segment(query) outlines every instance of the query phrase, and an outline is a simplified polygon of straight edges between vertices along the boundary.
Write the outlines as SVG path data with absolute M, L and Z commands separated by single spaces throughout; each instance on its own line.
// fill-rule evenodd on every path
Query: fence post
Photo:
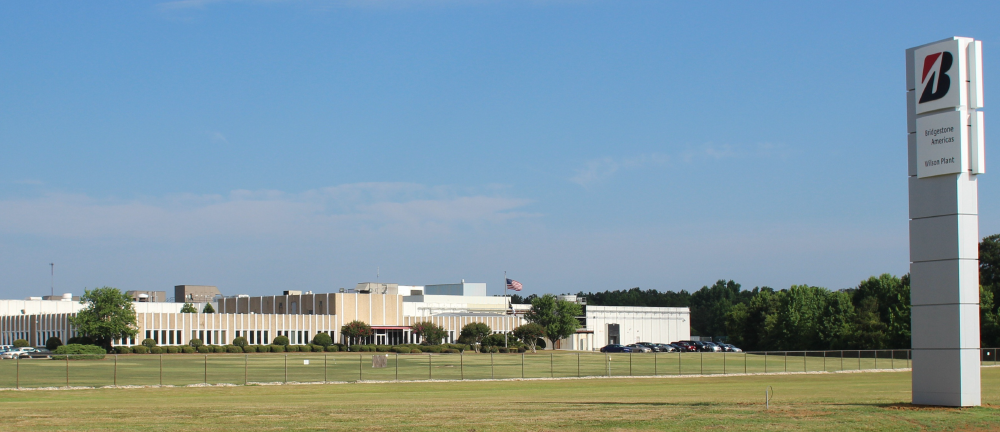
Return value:
M 612 376 L 611 375 L 611 361 L 610 354 L 606 354 L 606 372 L 608 377 Z
M 114 355 L 114 371 L 113 378 L 114 386 L 117 387 L 117 355 L 118 354 Z
M 724 375 L 726 375 L 726 353 L 727 352 L 723 351 L 723 361 Z
M 429 368 L 428 373 L 429 371 L 429 380 L 432 380 L 432 359 L 431 354 L 428 354 Z
M 162 386 L 162 354 L 160 354 L 159 357 L 159 385 Z
M 803 354 L 804 372 L 807 372 L 807 362 L 808 352 L 804 350 Z
M 522 353 L 521 362 L 521 374 L 522 380 L 524 377 L 524 353 Z M 492 350 L 491 352 L 491 357 L 492 355 Z
M 844 350 L 841 350 L 840 363 L 840 371 L 843 371 L 844 369 L 844 357 L 845 353 Z
M 357 381 L 362 381 L 363 377 L 363 355 L 359 353 L 359 380 Z M 287 354 L 286 356 L 286 363 L 287 361 Z
M 207 353 L 204 357 L 204 383 L 207 384 Z
M 744 351 L 744 372 L 746 375 L 748 371 L 747 364 L 747 353 L 748 352 Z
M 69 355 L 67 355 L 66 358 L 66 386 L 68 389 L 69 385 Z
M 245 372 L 245 376 L 244 385 L 247 385 L 248 383 L 248 354 L 245 354 Z
M 681 351 L 678 351 L 678 374 L 679 376 L 682 375 L 682 358 Z
M 891 365 L 891 369 L 895 370 L 894 363 L 894 354 L 895 350 L 891 350 L 890 352 L 891 356 L 890 365 Z
M 787 351 L 783 352 L 783 361 L 784 365 L 783 366 L 784 372 L 787 372 Z
M 861 368 L 861 350 L 858 350 L 858 369 L 860 372 Z
M 577 357 L 578 375 L 578 379 L 581 375 L 580 368 L 580 353 L 577 353 Z
M 823 371 L 826 372 L 827 372 L 827 367 L 826 363 L 827 351 L 823 351 Z
M 398 357 L 398 353 L 399 352 L 395 353 L 395 380 L 398 381 L 398 374 L 399 368 Z
M 460 352 L 460 372 L 461 380 L 464 380 L 464 352 Z
M 657 352 L 654 351 L 654 376 L 658 375 L 657 374 Z
M 632 352 L 629 352 L 629 376 L 631 376 L 633 375 L 632 370 Z
M 19 389 L 19 361 L 20 357 L 19 354 L 16 358 L 16 389 Z
M 764 367 L 765 371 L 763 372 L 767 373 L 767 351 L 765 351 L 764 354 Z
M 553 361 L 554 353 L 550 353 L 550 378 L 554 377 L 554 372 Z
M 704 375 L 704 365 L 703 358 L 704 352 L 700 352 L 700 374 L 703 375 Z
M 495 378 L 494 373 L 494 365 L 493 354 L 491 351 L 490 355 L 491 373 L 491 379 L 493 379 Z
M 877 363 L 877 350 L 873 350 L 874 362 L 874 369 L 878 370 Z

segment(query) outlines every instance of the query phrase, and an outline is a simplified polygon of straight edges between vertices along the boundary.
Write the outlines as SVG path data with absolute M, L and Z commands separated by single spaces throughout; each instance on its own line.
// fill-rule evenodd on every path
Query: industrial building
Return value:
M 224 297 L 215 286 L 180 285 L 175 288 L 176 302 L 161 301 L 161 291 L 130 291 L 137 315 L 138 335 L 133 339 L 113 342 L 118 345 L 134 345 L 146 338 L 154 339 L 158 345 L 184 345 L 197 338 L 208 344 L 227 344 L 237 337 L 247 337 L 249 344 L 269 344 L 276 336 L 287 336 L 292 344 L 308 344 L 317 333 L 328 333 L 336 341 L 345 342 L 339 331 L 344 324 L 357 320 L 370 324 L 376 334 L 367 343 L 385 344 L 420 343 L 410 329 L 416 322 L 431 321 L 447 330 L 446 342 L 456 342 L 463 326 L 472 323 L 486 323 L 495 333 L 506 333 L 527 322 L 523 317 L 530 305 L 508 304 L 508 297 L 486 296 L 486 283 L 462 283 L 418 286 L 365 282 L 353 289 L 332 293 L 285 291 L 281 295 L 265 296 L 239 295 Z M 690 311 L 686 308 L 670 308 L 589 306 L 575 296 L 559 296 L 564 300 L 580 303 L 585 312 L 580 318 L 582 326 L 574 336 L 550 344 L 556 349 L 579 350 L 595 350 L 608 343 L 667 342 L 690 339 Z M 65 342 L 77 334 L 68 319 L 86 306 L 67 294 L 55 300 L 32 298 L 25 300 L 0 300 L 0 344 L 9 344 L 16 339 L 27 339 L 32 346 L 42 346 L 49 337 L 56 336 Z M 185 298 L 187 303 L 197 300 L 196 309 L 200 311 L 205 303 L 212 303 L 216 313 L 180 313 Z

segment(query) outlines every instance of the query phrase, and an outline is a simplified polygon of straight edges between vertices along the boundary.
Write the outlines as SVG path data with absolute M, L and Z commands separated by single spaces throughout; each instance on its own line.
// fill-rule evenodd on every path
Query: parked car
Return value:
M 631 348 L 617 344 L 610 344 L 600 348 L 600 352 L 607 353 L 628 353 L 633 352 Z
M 652 349 L 648 347 L 638 344 L 630 344 L 625 347 L 630 348 L 631 348 L 632 352 L 639 353 L 647 353 L 652 352 Z
M 651 350 L 651 352 L 660 352 L 663 350 L 662 349 L 659 344 L 652 343 L 648 342 L 637 342 L 636 345 L 641 346 L 647 348 Z
M 722 352 L 723 348 L 716 344 L 712 342 L 702 342 L 701 345 L 700 350 L 704 352 Z
M 38 350 L 31 347 L 23 347 L 19 348 L 14 348 L 10 350 L 0 353 L 0 358 L 5 359 L 28 358 L 33 353 Z
M 727 352 L 742 352 L 742 349 L 730 344 L 720 344 L 725 350 Z
M 694 342 L 688 341 L 680 341 L 678 342 L 673 342 L 672 345 L 679 347 L 680 352 L 694 352 L 698 351 L 698 346 L 693 343 Z
M 675 346 L 668 344 L 653 344 L 660 350 L 657 352 L 675 352 L 678 350 Z

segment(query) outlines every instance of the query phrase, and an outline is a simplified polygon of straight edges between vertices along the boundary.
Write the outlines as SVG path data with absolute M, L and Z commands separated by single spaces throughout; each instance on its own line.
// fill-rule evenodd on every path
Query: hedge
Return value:
M 163 352 L 163 348 L 158 346 L 153 346 L 155 347 L 150 348 L 150 353 L 153 354 L 162 354 Z
M 131 354 L 133 351 L 131 347 L 125 346 L 115 346 L 114 349 L 116 354 Z
M 137 345 L 137 346 L 132 347 L 132 352 L 136 354 L 147 354 L 149 349 L 145 346 L 141 345 Z
M 57 347 L 53 354 L 65 354 L 61 356 L 54 355 L 51 359 L 58 360 L 66 360 L 67 356 L 71 360 L 97 360 L 104 359 L 107 352 L 101 347 L 93 345 L 70 344 Z M 68 356 L 67 354 L 73 354 Z
M 202 345 L 197 347 L 197 351 L 200 353 L 205 354 L 212 352 L 212 351 L 211 347 L 204 345 Z
M 299 351 L 299 347 L 295 345 L 286 345 L 285 348 L 287 352 L 295 352 Z
M 244 353 L 255 353 L 257 350 L 256 346 L 248 345 L 242 348 Z
M 241 347 L 233 345 L 229 345 L 225 347 L 227 353 L 243 353 L 243 349 Z
M 175 354 L 179 352 L 180 351 L 178 347 L 176 346 L 167 346 L 169 347 L 165 347 L 166 353 L 173 354 Z
M 411 353 L 420 353 L 423 351 L 419 350 L 421 349 L 415 348 L 411 350 Z
M 324 346 L 315 344 L 311 345 L 310 345 L 312 349 L 313 352 L 323 352 L 324 350 Z
M 340 351 L 340 348 L 336 345 L 330 345 L 325 347 L 325 351 L 328 352 L 336 352 Z
M 270 347 L 270 351 L 273 352 L 285 352 L 286 346 L 284 345 L 271 345 Z
M 224 353 L 227 351 L 226 348 L 227 347 L 217 345 L 212 347 L 214 353 Z
M 181 348 L 181 352 L 187 354 L 195 353 L 196 352 L 195 348 L 189 345 L 180 347 Z

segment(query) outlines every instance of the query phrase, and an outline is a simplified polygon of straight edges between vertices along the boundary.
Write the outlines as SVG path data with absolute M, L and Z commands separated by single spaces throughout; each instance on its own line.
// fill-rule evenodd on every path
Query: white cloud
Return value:
M 570 178 L 571 182 L 576 183 L 582 186 L 587 186 L 601 182 L 611 177 L 619 171 L 625 169 L 633 169 L 654 166 L 660 166 L 665 165 L 669 160 L 668 156 L 660 154 L 652 154 L 650 155 L 642 155 L 637 157 L 616 159 L 606 157 L 589 161 L 581 168 L 576 170 L 576 174 Z
M 461 194 L 450 188 L 404 183 L 364 183 L 343 185 L 294 193 L 264 190 L 258 191 L 237 190 L 225 195 L 179 195 L 131 200 L 101 199 L 83 195 L 51 194 L 37 198 L 0 201 L 0 234 L 36 235 L 69 238 L 118 237 L 169 241 L 215 236 L 297 238 L 333 238 L 356 232 L 383 231 L 412 236 L 433 235 L 450 232 L 457 228 L 502 223 L 508 220 L 534 216 L 517 210 L 528 204 L 529 200 L 482 194 Z

